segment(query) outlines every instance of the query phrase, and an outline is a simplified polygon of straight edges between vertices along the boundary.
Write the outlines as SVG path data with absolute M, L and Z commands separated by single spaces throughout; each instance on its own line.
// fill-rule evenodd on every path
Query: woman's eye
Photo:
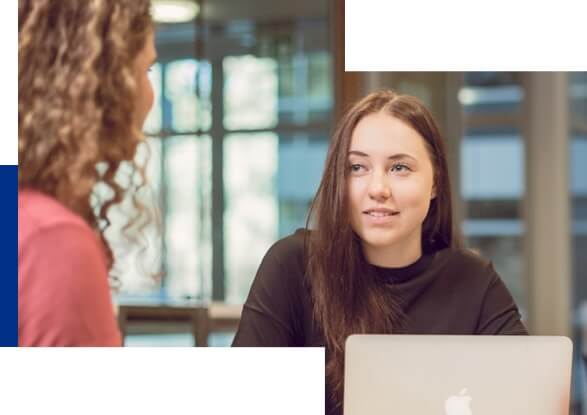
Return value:
M 393 166 L 392 165 L 391 171 L 396 172 L 403 172 L 410 171 L 410 169 L 407 165 L 403 164 L 397 164 Z
M 363 168 L 363 166 L 359 164 L 351 164 L 350 169 L 353 172 L 358 172 L 362 170 Z

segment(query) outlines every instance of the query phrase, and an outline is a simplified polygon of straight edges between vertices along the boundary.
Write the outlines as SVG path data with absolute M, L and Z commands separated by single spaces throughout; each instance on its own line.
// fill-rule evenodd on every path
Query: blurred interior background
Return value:
M 468 245 L 490 258 L 514 296 L 532 334 L 567 335 L 575 341 L 573 414 L 587 414 L 584 356 L 587 345 L 587 73 L 437 72 L 344 73 L 344 0 L 247 0 L 153 1 L 158 26 L 156 36 L 159 59 L 150 72 L 156 99 L 145 128 L 148 138 L 136 157 L 148 157 L 149 189 L 142 194 L 143 202 L 161 211 L 161 226 L 152 225 L 147 231 L 147 267 L 117 239 L 114 225 L 110 238 L 124 258 L 116 264 L 121 284 L 117 297 L 120 321 L 127 346 L 230 345 L 242 305 L 262 256 L 275 241 L 304 226 L 308 206 L 319 183 L 331 131 L 344 109 L 356 99 L 382 87 L 417 96 L 429 106 L 443 130 L 448 150 L 457 218 Z M 124 207 L 111 215 L 115 226 L 123 214 Z M 383 53 L 394 54 L 392 38 Z M 149 272 L 161 272 L 162 278 L 150 278 Z

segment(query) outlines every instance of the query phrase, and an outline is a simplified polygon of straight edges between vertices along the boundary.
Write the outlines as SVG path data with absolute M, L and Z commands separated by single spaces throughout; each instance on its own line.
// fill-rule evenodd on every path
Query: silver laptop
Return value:
M 511 336 L 443 336 L 421 335 L 354 335 L 347 339 L 345 361 L 344 415 L 569 415 L 569 404 L 572 360 L 572 342 L 566 337 Z

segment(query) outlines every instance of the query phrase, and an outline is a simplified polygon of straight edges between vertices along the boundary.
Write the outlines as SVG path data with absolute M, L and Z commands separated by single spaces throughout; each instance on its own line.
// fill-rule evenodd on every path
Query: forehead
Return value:
M 368 154 L 374 156 L 380 155 L 386 157 L 399 153 L 405 153 L 410 155 L 415 158 L 420 158 L 427 157 L 428 155 L 424 138 L 414 129 L 404 122 L 388 114 L 378 112 L 366 116 L 361 119 L 355 128 L 352 134 L 350 147 L 350 151 L 360 151 Z

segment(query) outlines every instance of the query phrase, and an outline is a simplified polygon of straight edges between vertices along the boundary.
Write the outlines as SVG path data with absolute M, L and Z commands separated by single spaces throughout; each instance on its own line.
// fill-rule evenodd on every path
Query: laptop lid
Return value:
M 515 336 L 450 336 L 428 335 L 354 335 L 347 338 L 345 359 L 344 411 L 345 415 L 516 415 L 568 415 L 569 409 L 572 356 L 572 342 L 565 337 Z

